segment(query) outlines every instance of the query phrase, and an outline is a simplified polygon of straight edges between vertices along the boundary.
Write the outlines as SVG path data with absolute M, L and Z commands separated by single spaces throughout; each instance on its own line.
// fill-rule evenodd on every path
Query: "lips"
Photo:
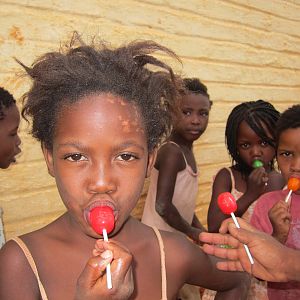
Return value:
M 117 210 L 114 204 L 112 201 L 105 199 L 101 199 L 103 200 L 94 200 L 89 206 L 85 208 L 84 213 L 84 217 L 87 223 L 90 224 L 90 220 L 89 215 L 91 210 L 96 207 L 101 207 L 106 206 L 110 207 L 113 211 L 113 213 L 116 221 L 117 217 Z
M 191 130 L 187 130 L 187 132 L 194 135 L 198 135 L 202 133 L 202 131 L 197 129 L 189 129 Z

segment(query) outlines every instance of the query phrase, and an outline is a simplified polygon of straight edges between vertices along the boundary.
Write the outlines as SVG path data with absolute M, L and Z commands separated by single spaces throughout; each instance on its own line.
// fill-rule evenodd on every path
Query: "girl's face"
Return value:
M 237 138 L 237 149 L 240 156 L 243 161 L 250 167 L 252 166 L 254 160 L 259 160 L 263 163 L 265 168 L 269 170 L 269 162 L 271 162 L 275 155 L 275 150 L 270 144 L 263 140 L 255 133 L 245 121 L 242 121 L 238 129 Z M 267 129 L 263 124 L 264 129 L 268 133 Z M 267 135 L 271 138 L 271 134 Z
M 116 96 L 105 94 L 95 94 L 84 97 L 78 102 L 62 109 L 56 126 L 52 152 L 43 147 L 43 149 L 49 172 L 55 178 L 60 195 L 72 219 L 76 221 L 88 236 L 99 237 L 92 229 L 89 222 L 89 213 L 92 208 L 99 206 L 109 206 L 113 209 L 115 217 L 115 230 L 110 234 L 115 235 L 127 219 L 135 206 L 143 187 L 145 177 L 149 175 L 155 159 L 155 152 L 148 154 L 147 141 L 139 110 L 133 105 Z
M 174 127 L 174 131 L 175 131 L 188 141 L 192 142 L 198 139 L 206 129 L 207 127 L 209 117 L 209 113 L 211 106 L 209 99 L 205 95 L 190 93 L 182 97 L 182 100 L 180 104 L 179 111 L 175 118 Z
M 21 141 L 18 135 L 18 131 L 20 120 L 20 116 L 19 111 L 16 105 L 13 105 L 8 108 L 4 108 L 3 111 L 5 116 L 3 120 L 0 120 L 0 142 L 1 140 L 0 149 L 0 168 L 4 169 L 8 168 L 11 163 L 15 162 L 15 156 L 21 152 L 21 149 L 19 148 Z
M 279 138 L 278 144 L 277 155 L 277 162 L 282 174 L 287 182 L 290 177 L 295 177 L 300 179 L 300 128 L 292 128 L 286 130 L 282 132 Z M 298 190 L 296 194 L 300 194 L 300 190 Z

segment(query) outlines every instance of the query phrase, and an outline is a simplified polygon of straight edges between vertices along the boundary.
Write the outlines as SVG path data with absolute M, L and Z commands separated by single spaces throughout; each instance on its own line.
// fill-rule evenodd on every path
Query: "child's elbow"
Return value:
M 167 215 L 168 211 L 168 206 L 165 204 L 160 202 L 156 202 L 155 205 L 155 209 L 158 214 L 163 218 Z

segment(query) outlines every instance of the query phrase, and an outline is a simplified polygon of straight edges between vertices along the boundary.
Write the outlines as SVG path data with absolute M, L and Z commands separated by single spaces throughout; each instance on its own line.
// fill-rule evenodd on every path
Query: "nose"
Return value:
M 260 157 L 262 155 L 262 151 L 260 146 L 258 145 L 253 145 L 251 149 L 251 155 L 254 157 Z
M 104 162 L 106 163 L 101 162 L 103 163 L 93 163 L 90 170 L 89 171 L 88 188 L 88 192 L 94 194 L 109 194 L 117 190 L 116 186 L 117 187 L 116 183 L 116 179 L 114 175 L 113 168 L 109 162 Z
M 201 123 L 201 119 L 200 116 L 196 115 L 198 114 L 194 114 L 193 113 L 192 118 L 191 120 L 192 124 L 199 125 Z
M 291 171 L 296 173 L 300 173 L 300 155 L 299 155 L 295 157 L 294 157 L 291 163 L 290 167 Z

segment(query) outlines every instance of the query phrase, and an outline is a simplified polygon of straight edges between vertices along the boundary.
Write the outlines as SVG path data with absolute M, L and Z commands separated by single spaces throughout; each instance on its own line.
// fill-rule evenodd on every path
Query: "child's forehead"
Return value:
M 140 110 L 134 104 L 121 97 L 110 94 L 99 93 L 97 94 L 92 94 L 81 97 L 77 101 L 66 104 L 60 109 L 58 116 L 56 127 L 56 131 L 63 132 L 65 128 L 74 128 L 78 126 L 84 127 L 90 130 L 105 128 L 109 124 L 114 127 L 117 128 L 123 132 L 139 131 L 144 131 Z
M 0 121 L 4 122 L 8 122 L 19 123 L 20 121 L 20 115 L 19 110 L 16 104 L 10 105 L 12 106 L 2 108 L 3 115 L 3 119 L 1 120 Z
M 274 132 L 270 132 L 269 127 L 268 129 L 267 125 L 262 122 L 259 124 L 258 131 L 254 130 L 246 120 L 243 120 L 239 125 L 237 128 L 237 141 L 240 140 L 259 140 L 267 138 L 272 139 L 274 138 Z
M 109 110 L 111 113 L 111 117 L 116 117 L 116 112 L 118 111 L 123 114 L 132 116 L 133 115 L 137 117 L 141 117 L 139 110 L 135 104 L 120 96 L 109 93 L 93 93 L 78 98 L 77 101 L 68 102 L 62 107 L 60 113 L 62 114 L 72 112 L 82 111 L 85 113 L 93 114 L 97 112 L 100 113 Z M 93 109 L 89 108 L 93 107 Z
M 210 101 L 208 97 L 204 95 L 190 92 L 185 95 L 182 96 L 180 103 L 182 106 L 191 105 L 195 105 L 200 107 L 209 108 L 210 108 Z
M 296 147 L 300 149 L 300 127 L 296 127 L 298 128 L 290 128 L 283 131 L 282 132 L 279 137 L 278 144 L 280 147 L 281 145 L 288 146 L 298 146 Z

